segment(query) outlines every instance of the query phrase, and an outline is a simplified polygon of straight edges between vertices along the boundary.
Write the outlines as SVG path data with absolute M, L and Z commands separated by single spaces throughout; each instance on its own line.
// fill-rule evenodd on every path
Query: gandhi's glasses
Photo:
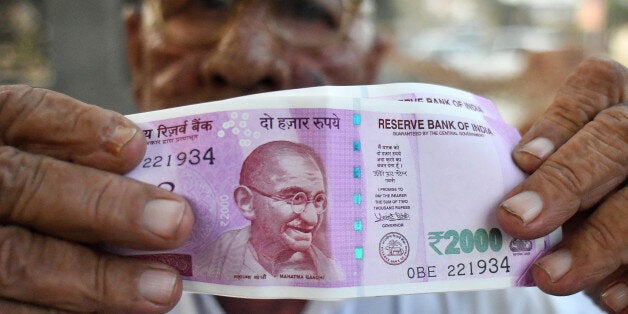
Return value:
M 201 0 L 148 0 L 150 7 L 155 13 L 155 20 L 153 21 L 169 41 L 178 44 L 193 46 L 207 46 L 217 43 L 236 17 L 250 12 L 244 10 L 245 4 L 252 4 L 266 8 L 267 16 L 264 16 L 264 21 L 270 31 L 285 42 L 294 46 L 306 48 L 318 48 L 335 43 L 346 35 L 348 27 L 356 15 L 363 0 Z
M 291 205 L 291 208 L 294 213 L 299 214 L 303 213 L 308 203 L 312 203 L 315 209 L 317 214 L 322 214 L 327 208 L 327 199 L 326 194 L 322 193 L 318 193 L 311 198 L 309 198 L 305 192 L 300 191 L 293 195 L 287 196 L 274 195 L 263 192 L 255 188 L 250 186 L 245 187 L 265 197 L 278 201 L 282 201 L 286 203 Z

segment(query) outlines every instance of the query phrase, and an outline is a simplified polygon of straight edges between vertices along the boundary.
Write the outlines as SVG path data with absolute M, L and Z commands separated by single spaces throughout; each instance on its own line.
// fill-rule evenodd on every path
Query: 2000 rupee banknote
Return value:
M 519 139 L 518 133 L 504 122 L 489 100 L 447 87 L 422 84 L 392 84 L 386 85 L 343 87 L 324 87 L 267 93 L 128 116 L 144 130 L 148 145 L 144 161 L 127 176 L 185 195 L 194 210 L 196 220 L 192 236 L 181 248 L 165 252 L 118 251 L 125 254 L 162 261 L 179 269 L 185 280 L 185 290 L 241 297 L 327 299 L 442 291 L 489 289 L 532 284 L 527 269 L 535 259 L 559 240 L 560 232 L 532 241 L 513 238 L 501 230 L 495 218 L 495 210 L 501 198 L 525 177 L 510 159 L 510 151 Z

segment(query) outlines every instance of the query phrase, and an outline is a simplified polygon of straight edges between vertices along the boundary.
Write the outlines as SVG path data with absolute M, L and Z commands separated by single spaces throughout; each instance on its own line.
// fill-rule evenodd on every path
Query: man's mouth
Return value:
M 282 229 L 282 236 L 285 242 L 292 250 L 297 251 L 304 251 L 309 249 L 313 239 L 316 226 L 304 223 L 304 222 L 297 219 L 284 225 Z
M 302 222 L 296 221 L 292 221 L 284 226 L 283 234 L 295 241 L 311 241 L 315 227 L 316 226 L 309 225 Z
M 303 233 L 311 233 L 314 229 L 314 227 L 312 226 L 290 226 L 289 224 L 288 228 Z
M 303 244 L 307 243 L 307 247 L 309 247 L 309 243 L 312 241 L 313 237 L 311 230 L 307 230 L 299 229 L 291 227 L 287 227 L 284 231 L 283 235 L 288 242 L 295 244 L 299 243 Z M 306 247 L 302 248 L 306 250 Z
M 301 233 L 311 233 L 314 231 L 315 227 L 314 225 L 311 225 L 304 222 L 298 219 L 295 219 L 286 224 L 285 227 L 286 230 L 293 229 L 291 230 L 297 231 Z

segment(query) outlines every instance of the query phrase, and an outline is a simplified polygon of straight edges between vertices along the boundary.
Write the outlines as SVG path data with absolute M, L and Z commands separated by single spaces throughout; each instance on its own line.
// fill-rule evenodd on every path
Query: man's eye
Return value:
M 298 193 L 292 197 L 292 201 L 294 205 L 298 205 L 305 204 L 308 200 L 306 195 L 304 194 L 306 193 Z
M 313 201 L 315 205 L 315 206 L 320 207 L 326 206 L 327 201 L 326 196 L 322 195 L 323 194 L 319 194 L 317 195 L 316 195 Z
M 279 0 L 277 3 L 277 13 L 298 21 L 305 22 L 311 22 L 320 23 L 332 29 L 338 28 L 340 23 L 338 21 L 330 11 L 322 5 L 312 0 Z

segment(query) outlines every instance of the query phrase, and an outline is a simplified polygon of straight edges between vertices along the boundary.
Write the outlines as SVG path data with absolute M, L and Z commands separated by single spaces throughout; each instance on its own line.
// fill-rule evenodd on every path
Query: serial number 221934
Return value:
M 192 165 L 198 165 L 204 162 L 210 165 L 214 164 L 215 160 L 213 147 L 209 147 L 203 151 L 195 148 L 190 150 L 189 152 L 181 152 L 174 154 L 150 156 L 145 158 L 142 164 L 142 168 L 153 168 L 177 166 L 183 166 L 187 164 Z
M 501 261 L 497 258 L 491 258 L 487 260 L 483 259 L 466 263 L 451 264 L 447 266 L 448 272 L 448 276 L 452 277 L 457 276 L 466 276 L 481 275 L 487 273 L 494 274 L 500 272 L 510 273 L 510 268 L 507 255 L 501 259 Z

